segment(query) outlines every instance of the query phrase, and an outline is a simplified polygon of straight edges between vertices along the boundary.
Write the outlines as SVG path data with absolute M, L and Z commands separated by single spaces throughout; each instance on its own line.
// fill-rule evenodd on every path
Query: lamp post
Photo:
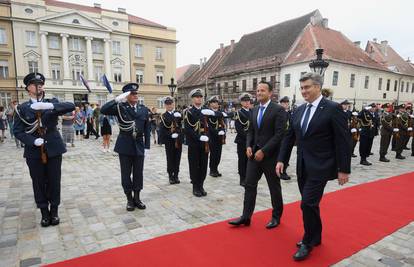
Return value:
M 173 97 L 175 102 L 176 102 L 174 96 L 175 90 L 176 92 L 177 84 L 174 84 L 174 78 L 171 78 L 171 83 L 169 84 L 168 85 L 169 90 L 171 95 L 171 97 Z
M 318 48 L 317 50 L 316 48 L 316 59 L 312 60 L 309 64 L 310 69 L 314 72 L 320 74 L 324 79 L 324 76 L 325 72 L 329 65 L 329 63 L 322 58 L 323 52 L 324 51 L 322 48 Z M 322 88 L 322 85 L 321 86 Z

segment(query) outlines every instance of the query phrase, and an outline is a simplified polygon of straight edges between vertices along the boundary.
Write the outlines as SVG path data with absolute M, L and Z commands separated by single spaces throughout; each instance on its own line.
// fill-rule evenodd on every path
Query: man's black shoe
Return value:
M 53 225 L 54 226 L 59 224 L 60 223 L 60 219 L 58 215 L 58 207 L 56 207 L 52 206 L 50 210 L 50 225 Z
M 407 158 L 401 155 L 402 154 L 397 154 L 396 157 L 396 159 L 399 159 L 402 160 Z
M 128 192 L 130 193 L 126 193 L 127 198 L 127 202 L 126 209 L 128 211 L 134 211 L 135 207 L 135 206 L 132 196 L 132 192 Z
M 202 197 L 203 196 L 201 192 L 198 190 L 193 190 L 193 195 L 197 197 Z
M 379 161 L 384 162 L 390 162 L 389 158 L 388 160 L 384 155 L 384 157 L 380 157 Z
M 282 173 L 280 177 L 281 180 L 291 180 L 291 177 L 285 173 Z
M 217 172 L 218 177 L 221 177 L 223 175 L 221 173 Z
M 278 219 L 272 217 L 272 218 L 268 223 L 266 226 L 267 229 L 271 229 L 277 227 L 280 223 Z
M 228 222 L 228 224 L 235 226 L 245 225 L 246 226 L 250 226 L 251 221 L 250 219 L 246 219 L 242 217 L 239 217 L 239 218 Z
M 40 223 L 42 227 L 48 227 L 50 224 L 50 214 L 48 208 L 41 208 L 41 210 L 42 218 Z
M 296 247 L 300 248 L 303 244 L 303 243 L 304 242 L 300 241 L 296 243 Z M 315 247 L 320 245 L 322 243 L 320 242 L 317 243 L 313 245 Z
M 212 172 L 211 171 L 209 175 L 212 177 L 219 177 L 218 173 Z
M 353 158 L 357 157 L 357 155 L 353 154 L 352 155 Z
M 361 165 L 370 166 L 373 164 L 371 163 L 366 160 L 361 160 L 360 163 Z
M 303 243 L 294 255 L 293 254 L 293 259 L 296 261 L 300 261 L 304 260 L 309 256 L 312 249 L 313 248 L 304 244 Z
M 140 199 L 140 192 L 141 191 L 137 190 L 135 191 L 134 192 L 134 200 L 133 202 L 135 206 L 139 209 L 144 210 L 142 209 L 146 209 L 145 203 L 144 205 Z
M 201 188 L 200 193 L 201 191 L 202 196 L 207 196 L 207 192 L 203 189 L 205 188 Z

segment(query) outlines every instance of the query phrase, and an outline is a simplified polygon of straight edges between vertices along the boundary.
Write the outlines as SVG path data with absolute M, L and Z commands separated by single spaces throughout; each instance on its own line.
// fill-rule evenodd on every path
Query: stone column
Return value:
M 42 68 L 42 74 L 46 77 L 44 78 L 48 78 L 50 77 L 49 72 L 49 64 L 48 49 L 48 45 L 47 38 L 48 32 L 42 32 L 44 31 L 40 32 L 41 42 L 41 50 Z
M 66 39 L 70 36 L 67 34 L 60 34 L 60 35 L 62 38 L 62 53 L 63 71 L 63 78 L 66 80 L 72 79 L 70 77 L 69 58 L 68 60 L 69 55 L 68 48 L 68 39 Z
M 93 38 L 91 37 L 85 37 L 86 41 L 86 46 L 87 64 L 87 72 L 88 76 L 87 76 L 90 81 L 94 80 L 93 65 L 93 56 L 91 40 L 92 42 Z
M 104 55 L 105 69 L 105 73 L 109 81 L 112 81 L 111 69 L 111 65 L 110 61 L 111 57 L 110 50 L 110 46 L 111 40 L 109 39 L 104 39 Z

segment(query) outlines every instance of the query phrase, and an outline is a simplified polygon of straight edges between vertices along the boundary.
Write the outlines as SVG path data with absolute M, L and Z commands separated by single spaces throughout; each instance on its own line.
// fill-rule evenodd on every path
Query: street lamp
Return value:
M 319 74 L 323 77 L 326 70 L 329 65 L 330 64 L 326 61 L 322 59 L 323 51 L 325 51 L 321 48 L 317 49 L 316 50 L 316 59 L 312 60 L 309 64 L 310 69 L 314 72 Z
M 169 84 L 168 85 L 169 90 L 172 98 L 173 96 L 174 98 L 174 94 L 176 90 L 177 86 L 177 84 L 174 84 L 174 78 L 171 78 L 171 83 Z

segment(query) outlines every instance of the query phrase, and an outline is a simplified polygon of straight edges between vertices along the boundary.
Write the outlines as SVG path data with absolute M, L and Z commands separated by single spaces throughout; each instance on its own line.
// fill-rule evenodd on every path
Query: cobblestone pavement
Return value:
M 62 170 L 62 202 L 60 209 L 61 224 L 56 227 L 40 228 L 40 213 L 35 207 L 28 169 L 22 157 L 22 148 L 17 149 L 10 137 L 0 146 L 0 266 L 35 266 L 42 264 L 55 262 L 115 247 L 236 217 L 241 215 L 243 190 L 238 184 L 236 157 L 236 147 L 233 143 L 234 134 L 229 134 L 228 141 L 223 150 L 222 162 L 219 168 L 224 176 L 220 178 L 207 177 L 205 186 L 208 196 L 204 198 L 196 198 L 192 196 L 188 170 L 187 151 L 185 145 L 182 157 L 180 176 L 182 183 L 178 185 L 169 185 L 166 175 L 166 165 L 163 147 L 153 144 L 150 153 L 145 161 L 143 201 L 148 207 L 143 211 L 126 212 L 125 207 L 125 199 L 120 183 L 120 174 L 118 156 L 114 153 L 104 153 L 99 150 L 100 140 L 91 140 L 77 141 L 74 148 L 70 147 L 64 156 Z M 414 221 L 410 224 L 387 237 L 337 264 L 335 266 L 414 266 Z M 402 161 L 394 159 L 394 153 L 388 156 L 392 159 L 390 163 L 382 163 L 378 161 L 378 137 L 372 151 L 376 154 L 370 158 L 375 165 L 367 167 L 358 164 L 358 158 L 354 159 L 351 180 L 346 186 L 350 186 L 413 171 L 414 167 L 414 156 Z M 294 174 L 293 180 L 282 182 L 284 200 L 286 204 L 300 199 Z M 270 208 L 270 198 L 264 178 L 259 183 L 256 211 Z M 329 182 L 326 192 L 342 189 L 336 182 Z M 293 155 L 288 173 L 293 174 L 295 159 Z

